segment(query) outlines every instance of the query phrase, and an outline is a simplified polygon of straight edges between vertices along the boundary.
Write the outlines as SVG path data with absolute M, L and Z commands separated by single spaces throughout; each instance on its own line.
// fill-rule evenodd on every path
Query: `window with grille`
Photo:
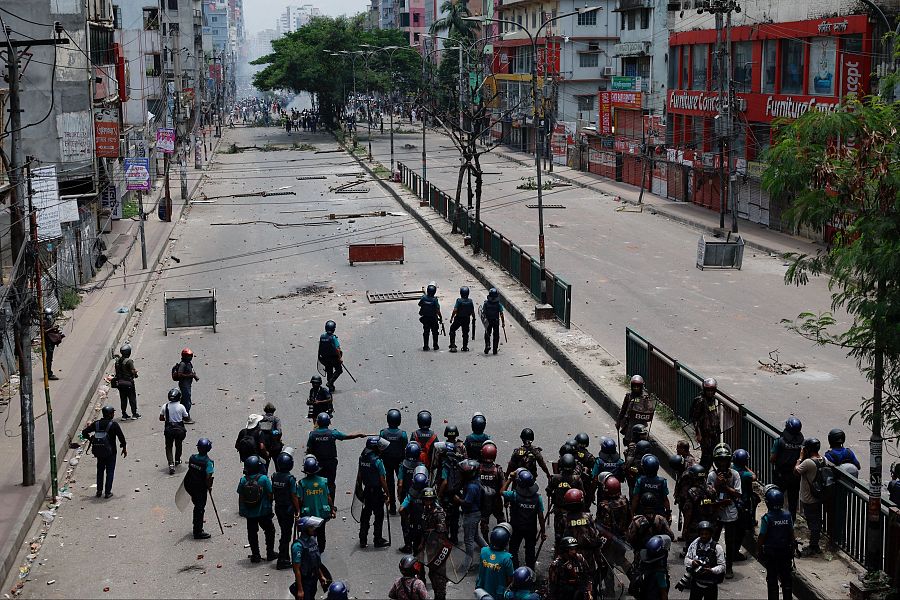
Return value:
M 590 111 L 594 110 L 595 95 L 590 95 L 588 96 L 576 96 L 577 106 L 577 110 L 582 112 L 586 111 Z
M 594 53 L 579 53 L 579 67 L 584 68 L 594 68 L 598 66 L 599 62 L 599 58 L 598 54 Z
M 597 22 L 597 11 L 593 11 L 588 13 L 579 13 L 577 16 L 577 25 L 582 26 L 596 26 Z

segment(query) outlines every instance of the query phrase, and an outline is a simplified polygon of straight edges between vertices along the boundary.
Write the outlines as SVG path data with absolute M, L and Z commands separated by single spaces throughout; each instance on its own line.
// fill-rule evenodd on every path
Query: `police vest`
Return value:
M 525 495 L 517 490 L 515 497 L 511 500 L 510 509 L 510 514 L 513 527 L 518 528 L 531 529 L 536 528 L 539 505 L 539 496 L 536 492 L 531 495 Z
M 446 495 L 450 497 L 454 495 L 460 490 L 462 483 L 462 479 L 458 463 L 464 458 L 457 453 L 447 454 L 444 463 L 447 470 L 447 476 L 445 480 L 447 484 Z
M 201 455 L 192 455 L 188 462 L 188 468 L 185 477 L 184 483 L 185 489 L 189 492 L 196 492 L 205 488 L 207 479 L 207 471 L 209 460 L 207 456 Z
M 502 470 L 497 464 L 482 464 L 479 470 L 479 478 L 483 493 L 483 511 L 490 511 L 493 507 L 502 485 Z
M 394 430 L 390 429 L 380 429 L 379 436 L 389 441 L 390 445 L 382 451 L 382 458 L 398 461 L 402 460 L 405 448 L 404 442 L 404 436 L 402 430 Z
M 574 487 L 571 483 L 560 477 L 553 482 L 552 492 L 554 503 L 558 510 L 561 510 L 563 503 L 562 502 L 566 492 Z
M 762 516 L 767 525 L 767 530 L 764 551 L 771 553 L 783 553 L 788 552 L 791 548 L 791 534 L 793 528 L 791 522 L 790 513 L 783 510 L 771 511 Z
M 599 472 L 608 472 L 618 477 L 618 476 L 621 471 L 621 466 L 622 464 L 620 455 L 617 453 L 601 453 L 598 455 L 597 459 L 600 463 Z
M 321 563 L 321 556 L 316 537 L 312 536 L 301 535 L 294 543 L 302 545 L 303 550 L 301 557 L 300 568 L 302 575 L 309 577 L 318 576 Z
M 410 530 L 418 532 L 424 528 L 423 513 L 424 515 L 424 504 L 422 500 L 422 495 L 421 491 L 417 492 L 411 490 L 409 496 L 409 502 L 405 511 L 407 515 L 407 526 Z
M 337 460 L 336 439 L 331 429 L 316 429 L 311 432 L 308 443 L 309 452 L 315 456 L 320 462 L 325 461 Z
M 630 435 L 630 428 L 637 424 L 646 424 L 653 420 L 655 409 L 655 402 L 649 394 L 643 394 L 637 399 L 631 398 L 628 407 L 629 433 Z
M 338 357 L 338 353 L 334 343 L 334 337 L 332 333 L 325 332 L 320 335 L 318 353 L 319 359 L 325 364 L 336 361 Z
M 466 450 L 467 456 L 470 459 L 479 460 L 481 455 L 481 449 L 484 441 L 490 438 L 484 434 L 474 434 L 474 433 L 467 436 L 464 441 L 464 446 Z
M 371 450 L 364 450 L 359 459 L 359 471 L 363 484 L 367 489 L 372 488 L 380 488 L 380 480 L 381 476 L 378 467 L 378 457 Z
M 431 318 L 436 316 L 438 311 L 438 302 L 436 298 L 425 295 L 419 301 L 420 310 L 419 311 L 420 316 Z
M 501 310 L 501 304 L 499 300 L 486 299 L 482 307 L 482 313 L 485 319 L 492 321 L 498 321 Z
M 278 508 L 284 508 L 293 507 L 292 497 L 296 480 L 292 474 L 288 472 L 276 472 L 271 477 L 275 507 Z
M 462 321 L 464 321 L 470 318 L 474 315 L 474 304 L 472 300 L 468 298 L 460 298 L 457 302 L 457 318 Z
M 522 446 L 513 451 L 513 461 L 514 465 L 523 467 L 536 476 L 537 474 L 537 459 L 533 450 L 526 446 Z
M 576 452 L 576 458 L 582 465 L 586 467 L 588 471 L 592 470 L 595 462 L 595 457 L 586 450 L 581 449 Z
M 663 488 L 666 484 L 665 480 L 661 477 L 657 476 L 652 477 L 644 476 L 641 480 L 641 489 L 642 493 L 651 493 L 656 497 L 658 509 L 662 507 L 664 496 Z
M 716 546 L 717 544 L 715 540 L 711 540 L 707 547 L 698 542 L 696 549 L 697 559 L 704 563 L 709 568 L 714 568 L 717 564 L 717 557 Z M 693 576 L 699 581 L 716 584 L 721 583 L 722 576 L 710 573 L 697 573 Z
M 402 463 L 403 469 L 403 476 L 401 480 L 401 489 L 404 496 L 409 493 L 412 484 L 412 480 L 415 473 L 415 468 L 423 463 L 416 460 L 404 459 Z
M 793 474 L 793 469 L 800 456 L 804 440 L 804 436 L 800 433 L 792 434 L 784 431 L 779 438 L 779 450 L 774 465 L 776 470 L 783 475 L 789 475 Z

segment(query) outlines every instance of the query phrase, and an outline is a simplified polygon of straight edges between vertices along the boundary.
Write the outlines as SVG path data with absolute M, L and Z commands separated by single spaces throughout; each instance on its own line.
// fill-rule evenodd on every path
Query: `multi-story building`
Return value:
M 872 45 L 881 34 L 876 28 L 876 21 L 851 4 L 839 1 L 813 0 L 778 3 L 751 0 L 742 3 L 742 12 L 732 14 L 730 78 L 735 91 L 733 154 L 738 177 L 734 179 L 738 216 L 779 229 L 786 199 L 770 199 L 758 186 L 764 155 L 772 140 L 773 124 L 777 119 L 793 119 L 810 110 L 834 111 L 848 94 L 869 94 L 873 54 L 882 51 Z M 716 38 L 713 17 L 706 13 L 698 14 L 687 0 L 680 7 L 670 39 L 667 108 L 668 171 L 667 194 L 720 211 L 724 187 L 718 175 L 718 141 L 725 134 L 714 126 L 719 112 L 719 74 L 715 58 Z
M 229 8 L 228 3 L 224 0 L 205 0 L 203 3 L 203 15 L 206 23 L 205 32 L 209 33 L 212 43 L 213 50 L 217 52 L 223 52 L 231 49 L 229 33 Z
M 55 167 L 61 201 L 59 214 L 47 212 L 40 225 L 54 243 L 53 258 L 59 261 L 53 267 L 58 281 L 71 285 L 83 284 L 94 275 L 98 246 L 93 243 L 106 220 L 101 218 L 101 197 L 118 203 L 123 190 L 116 184 L 122 181 L 121 163 L 122 99 L 125 95 L 125 64 L 121 48 L 114 40 L 115 11 L 110 0 L 91 0 L 87 2 L 58 2 L 51 0 L 4 0 L 4 23 L 13 30 L 10 36 L 21 40 L 55 38 L 53 22 L 59 22 L 68 45 L 33 46 L 27 49 L 28 56 L 19 61 L 22 72 L 19 95 L 22 123 L 27 128 L 17 153 L 21 162 L 26 155 L 36 157 L 32 167 Z

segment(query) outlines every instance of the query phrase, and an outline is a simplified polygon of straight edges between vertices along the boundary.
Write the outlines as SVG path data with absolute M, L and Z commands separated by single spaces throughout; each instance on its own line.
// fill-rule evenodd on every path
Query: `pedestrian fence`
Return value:
M 540 300 L 541 295 L 540 262 L 493 228 L 481 222 L 476 222 L 473 214 L 463 206 L 457 205 L 455 200 L 402 163 L 398 163 L 402 183 L 421 200 L 425 201 L 447 221 L 453 223 L 454 219 L 458 230 L 465 235 L 469 235 L 489 257 L 515 279 L 528 289 L 535 299 Z M 557 319 L 567 328 L 571 326 L 571 306 L 572 286 L 563 279 L 546 269 L 547 302 L 552 305 Z
M 678 419 L 685 434 L 692 400 L 701 393 L 703 376 L 683 364 L 629 327 L 626 327 L 626 369 L 628 376 L 640 375 L 644 378 L 646 389 L 655 395 Z M 826 508 L 826 518 L 822 525 L 832 541 L 856 562 L 864 564 L 866 556 L 866 540 L 870 531 L 867 520 L 869 497 L 867 484 L 839 469 L 834 469 L 837 480 L 832 504 Z M 720 414 L 722 438 L 732 449 L 743 448 L 751 455 L 749 465 L 762 485 L 773 483 L 773 470 L 768 458 L 773 442 L 780 435 L 781 427 L 773 425 L 719 388 L 717 395 L 721 408 Z M 881 501 L 879 526 L 884 532 L 884 550 L 889 542 L 888 529 L 888 513 L 895 505 L 883 497 Z M 889 565 L 898 560 L 898 556 L 888 556 L 883 550 L 882 555 L 887 564 L 882 567 L 890 572 Z

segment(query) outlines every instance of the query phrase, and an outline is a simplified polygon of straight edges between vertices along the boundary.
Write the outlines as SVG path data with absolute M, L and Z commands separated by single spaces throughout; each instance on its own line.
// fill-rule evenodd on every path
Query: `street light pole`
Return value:
M 535 165 L 537 189 L 538 219 L 539 234 L 538 239 L 540 278 L 540 298 L 541 304 L 547 305 L 546 257 L 544 231 L 541 161 L 541 155 L 543 143 L 543 125 L 538 105 L 537 72 L 537 39 L 544 28 L 552 22 L 567 17 L 601 10 L 599 6 L 586 8 L 556 16 L 543 22 L 534 35 L 529 32 L 527 28 L 515 21 L 482 17 L 468 17 L 464 20 L 485 22 L 508 23 L 523 30 L 530 39 L 532 51 L 531 70 L 532 112 L 536 135 Z

